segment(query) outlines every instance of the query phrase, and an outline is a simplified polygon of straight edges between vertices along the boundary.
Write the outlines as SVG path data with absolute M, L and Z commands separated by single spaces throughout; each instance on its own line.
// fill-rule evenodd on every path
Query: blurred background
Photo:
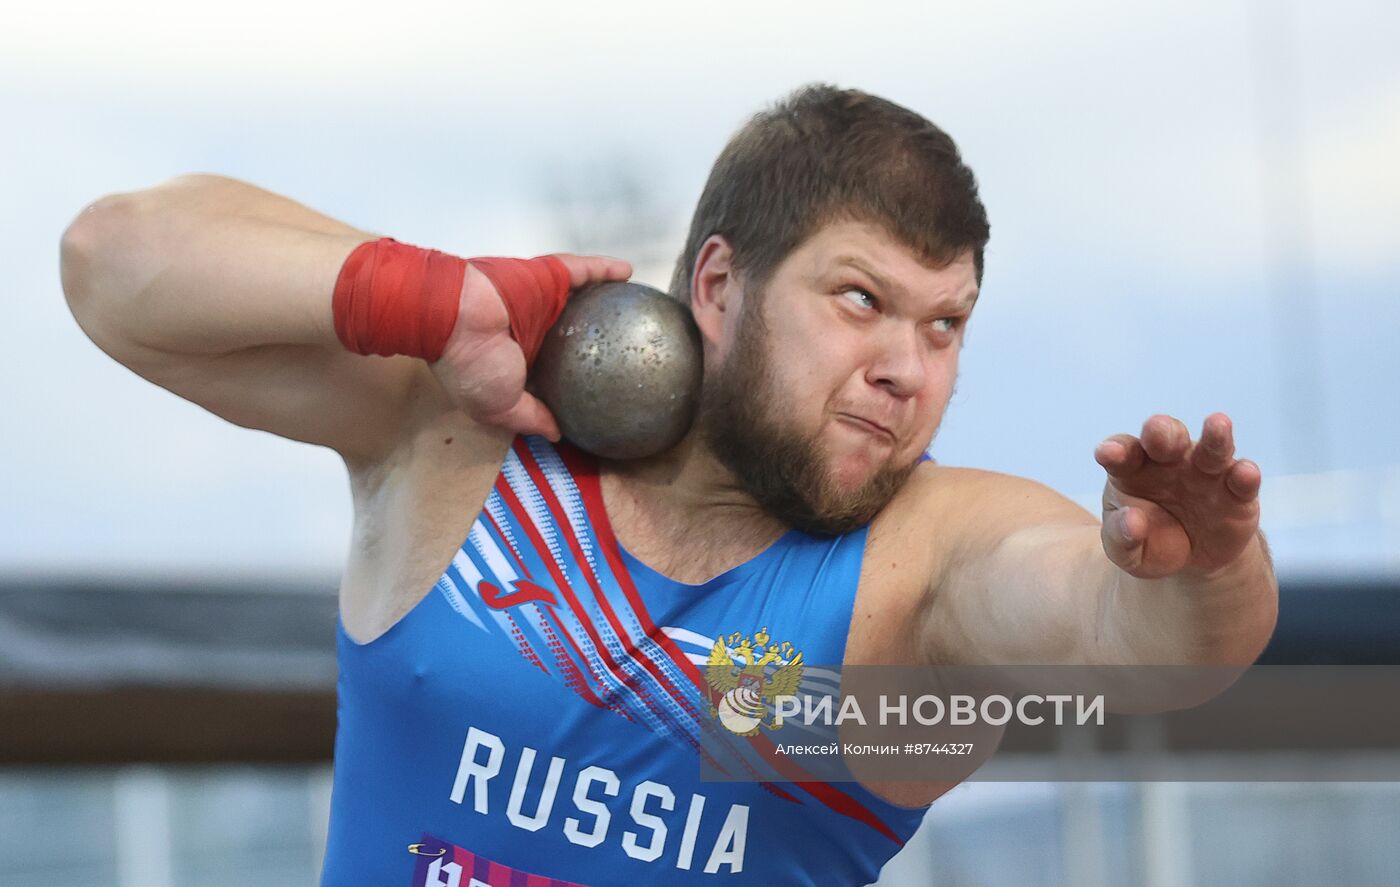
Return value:
M 940 461 L 1035 477 L 1098 511 L 1097 441 L 1167 411 L 1194 428 L 1216 409 L 1233 417 L 1240 452 L 1264 468 L 1263 518 L 1284 588 L 1284 611 L 1269 662 L 1393 662 L 1400 629 L 1400 243 L 1400 7 L 1380 0 L 1157 2 L 713 2 L 684 6 L 616 0 L 574 3 L 82 2 L 7 6 L 0 49 L 0 259 L 11 317 L 0 363 L 0 478 L 0 887 L 70 881 L 119 887 L 314 883 L 324 842 L 334 710 L 333 597 L 350 530 L 350 494 L 336 454 L 230 425 L 123 370 L 85 339 L 65 307 L 58 279 L 58 237 L 87 202 L 193 171 L 243 178 L 366 229 L 466 256 L 600 251 L 633 260 L 639 280 L 665 287 L 711 161 L 746 116 L 810 80 L 866 89 L 920 112 L 951 132 L 978 176 L 994 229 L 957 391 L 932 450 Z M 1400 871 L 1400 785 L 1315 783 L 1086 785 L 968 783 L 938 802 L 912 844 L 886 868 L 881 885 L 1392 885 Z

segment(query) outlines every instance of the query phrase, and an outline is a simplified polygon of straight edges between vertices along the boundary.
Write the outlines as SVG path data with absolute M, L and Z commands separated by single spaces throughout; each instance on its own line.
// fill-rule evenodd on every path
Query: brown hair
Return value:
M 963 163 L 954 141 L 941 129 L 918 114 L 882 98 L 857 90 L 842 90 L 828 84 L 808 84 L 771 108 L 753 116 L 731 139 L 717 159 L 696 208 L 686 242 L 670 284 L 671 295 L 688 305 L 698 249 L 711 234 L 722 234 L 734 250 L 734 264 L 751 291 L 760 291 L 783 258 L 827 223 L 847 218 L 878 223 L 935 268 L 947 265 L 968 249 L 973 251 L 977 279 L 980 285 L 989 226 L 972 171 Z

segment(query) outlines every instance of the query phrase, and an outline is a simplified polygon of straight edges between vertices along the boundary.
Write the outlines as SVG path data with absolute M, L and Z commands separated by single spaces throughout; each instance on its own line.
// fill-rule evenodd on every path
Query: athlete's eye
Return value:
M 843 291 L 843 295 L 850 301 L 860 307 L 873 309 L 876 305 L 876 301 L 873 295 L 866 291 L 857 287 L 852 287 Z
M 949 317 L 939 318 L 928 322 L 929 337 L 936 347 L 940 347 L 952 344 L 958 340 L 958 335 L 966 320 L 966 316 Z

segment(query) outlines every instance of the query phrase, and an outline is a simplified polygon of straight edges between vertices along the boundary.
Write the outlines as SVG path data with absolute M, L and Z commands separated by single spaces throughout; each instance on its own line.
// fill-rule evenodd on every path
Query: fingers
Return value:
M 632 275 L 632 265 L 624 260 L 602 256 L 582 256 L 566 253 L 557 253 L 553 255 L 560 260 L 570 272 L 571 288 L 576 289 L 596 283 L 627 280 Z
M 1200 439 L 1193 448 L 1191 454 L 1191 463 L 1197 469 L 1206 474 L 1213 475 L 1221 474 L 1232 467 L 1235 448 L 1231 420 L 1224 413 L 1213 413 L 1204 422 Z
M 1262 483 L 1262 471 L 1256 463 L 1246 459 L 1236 462 L 1230 469 L 1226 477 L 1226 486 L 1232 493 L 1243 501 L 1249 501 L 1257 497 Z
M 1146 453 L 1138 439 L 1128 434 L 1115 434 L 1099 444 L 1094 453 L 1095 459 L 1111 476 L 1118 477 L 1129 475 L 1141 467 L 1147 459 Z
M 1133 504 L 1122 503 L 1106 506 L 1101 531 L 1103 548 L 1110 561 L 1131 575 L 1141 578 L 1158 578 L 1174 574 L 1187 564 L 1191 556 L 1192 542 L 1184 526 L 1166 510 L 1149 501 L 1133 500 Z
M 1204 421 L 1200 440 L 1193 445 L 1187 427 L 1178 419 L 1165 415 L 1154 415 L 1144 423 L 1140 438 L 1125 434 L 1116 434 L 1102 441 L 1095 451 L 1095 458 L 1111 476 L 1119 477 L 1131 474 L 1148 461 L 1165 464 L 1176 463 L 1189 456 L 1190 465 L 1206 474 L 1217 475 L 1224 473 L 1234 465 L 1235 446 L 1231 420 L 1223 413 L 1213 413 Z
M 1101 538 L 1105 553 L 1114 564 L 1130 573 L 1135 573 L 1142 562 L 1147 531 L 1147 519 L 1139 510 L 1129 507 L 1122 507 L 1106 513 L 1101 529 Z
M 517 403 L 505 412 L 486 420 L 488 424 L 503 428 L 521 435 L 541 435 L 553 442 L 558 442 L 562 434 L 555 419 L 549 409 L 537 397 L 525 391 Z
M 1146 518 L 1139 509 L 1124 506 L 1110 512 L 1103 524 L 1119 550 L 1130 550 L 1141 546 L 1145 539 L 1147 526 Z
M 1185 424 L 1171 416 L 1159 414 L 1151 417 L 1144 423 L 1141 434 L 1141 443 L 1149 458 L 1158 463 L 1174 463 L 1184 458 L 1191 444 L 1190 433 Z

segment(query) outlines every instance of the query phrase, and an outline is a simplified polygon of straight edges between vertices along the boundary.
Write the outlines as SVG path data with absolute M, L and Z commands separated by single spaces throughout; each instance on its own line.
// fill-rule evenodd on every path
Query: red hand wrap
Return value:
M 468 261 L 437 251 L 403 244 L 389 237 L 360 244 L 346 260 L 336 281 L 332 306 L 336 334 L 347 349 L 360 354 L 406 354 L 433 362 L 439 359 L 455 324 Z M 569 269 L 555 256 L 545 256 L 527 260 L 493 257 L 469 260 L 494 286 L 507 309 L 511 334 L 520 346 L 528 364 L 532 363 L 547 331 L 562 310 L 570 289 Z
M 467 261 L 441 252 L 404 244 L 388 237 L 360 244 L 344 262 L 335 285 L 332 307 L 335 330 L 343 345 L 353 353 L 386 355 L 403 354 L 433 362 L 439 359 L 456 321 Z
M 511 334 L 523 351 L 527 366 L 532 365 L 546 333 L 561 313 L 570 291 L 570 277 L 567 267 L 555 256 L 543 256 L 527 260 L 494 257 L 473 259 L 469 262 L 489 279 L 503 299 L 509 315 Z

